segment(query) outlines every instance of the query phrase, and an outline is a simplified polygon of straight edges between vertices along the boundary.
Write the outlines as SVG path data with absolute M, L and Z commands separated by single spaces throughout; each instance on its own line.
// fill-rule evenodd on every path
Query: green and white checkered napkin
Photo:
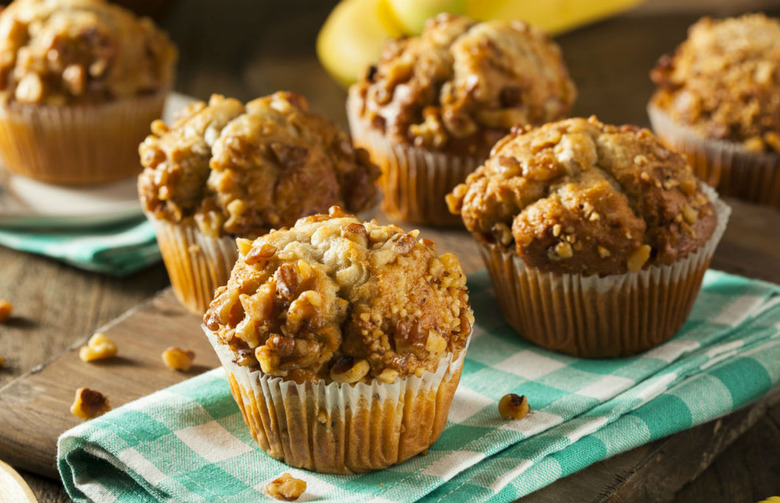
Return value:
M 105 227 L 56 230 L 34 230 L 0 229 L 0 245 L 26 252 L 34 253 L 54 258 L 79 268 L 121 277 L 140 270 L 161 260 L 161 256 L 157 244 L 153 226 L 144 218 L 131 220 Z
M 487 274 L 481 272 L 468 279 L 477 323 L 445 431 L 428 453 L 386 470 L 351 476 L 323 475 L 291 468 L 263 453 L 254 443 L 232 398 L 223 372 L 220 368 L 136 401 L 64 433 L 59 439 L 58 466 L 67 491 L 75 501 L 219 501 L 238 502 L 263 500 L 265 484 L 286 471 L 309 484 L 302 501 L 375 502 L 510 501 L 612 455 L 726 414 L 756 399 L 780 384 L 780 287 L 709 270 L 690 319 L 672 341 L 637 357 L 607 360 L 583 360 L 549 352 L 520 340 L 500 317 Z M 521 421 L 499 419 L 496 404 L 502 395 L 511 392 L 527 395 L 533 412 Z

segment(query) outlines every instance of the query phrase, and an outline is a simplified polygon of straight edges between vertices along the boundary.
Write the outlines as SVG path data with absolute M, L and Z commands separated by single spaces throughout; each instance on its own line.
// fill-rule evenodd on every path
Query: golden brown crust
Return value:
M 448 196 L 451 212 L 461 214 L 467 228 L 483 243 L 514 249 L 527 265 L 544 271 L 590 275 L 621 274 L 654 264 L 669 264 L 699 248 L 714 232 L 716 218 L 712 204 L 703 193 L 684 158 L 662 146 L 648 130 L 629 126 L 618 127 L 602 124 L 593 117 L 587 120 L 579 118 L 566 120 L 529 130 L 519 128 L 495 145 L 489 160 Z
M 459 354 L 464 348 L 473 323 L 464 276 L 457 258 L 451 254 L 437 255 L 433 244 L 417 238 L 417 232 L 406 233 L 396 226 L 379 226 L 375 222 L 365 223 L 333 207 L 330 214 L 303 218 L 291 229 L 272 232 L 251 242 L 239 239 L 239 257 L 226 287 L 219 288 L 204 318 L 205 325 L 236 352 L 238 364 L 256 367 L 267 373 L 299 381 L 318 379 L 349 383 L 377 378 L 389 383 L 399 376 L 418 375 L 436 369 L 441 358 L 447 353 Z
M 378 168 L 371 164 L 365 151 L 352 147 L 349 136 L 324 117 L 309 112 L 308 102 L 296 93 L 278 92 L 272 95 L 254 100 L 244 105 L 236 99 L 213 95 L 208 103 L 194 103 L 182 110 L 170 127 L 159 121 L 152 124 L 153 133 L 140 146 L 141 161 L 145 168 L 139 179 L 139 196 L 146 211 L 171 222 L 193 219 L 201 231 L 210 236 L 229 235 L 254 238 L 274 228 L 293 225 L 298 218 L 327 210 L 331 205 L 339 205 L 356 212 L 370 208 L 375 202 L 377 192 L 373 182 L 378 176 Z
M 691 26 L 687 39 L 676 50 L 674 54 L 662 56 L 650 75 L 658 88 L 651 101 L 656 106 L 668 113 L 675 122 L 690 126 L 704 137 L 742 143 L 747 149 L 755 151 L 780 151 L 780 21 L 760 14 L 751 14 L 717 21 L 706 17 Z
M 503 135 L 515 124 L 539 124 L 565 116 L 576 97 L 576 89 L 569 77 L 558 46 L 540 30 L 520 22 L 495 21 L 480 23 L 450 14 L 443 14 L 429 20 L 421 36 L 392 41 L 387 44 L 378 65 L 350 90 L 351 99 L 361 103 L 361 117 L 396 142 L 459 154 L 485 156 L 494 142 Z
M 89 103 L 101 103 L 118 99 L 157 93 L 171 85 L 176 57 L 176 49 L 165 34 L 148 18 L 137 18 L 128 10 L 101 0 L 16 0 L 0 14 L 0 100 L 29 104 L 66 105 Z

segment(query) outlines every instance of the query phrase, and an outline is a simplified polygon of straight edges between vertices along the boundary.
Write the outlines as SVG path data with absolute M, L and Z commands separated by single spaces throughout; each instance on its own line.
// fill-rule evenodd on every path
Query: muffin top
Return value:
M 365 223 L 335 207 L 329 213 L 302 218 L 292 228 L 274 231 L 255 240 L 239 240 L 239 256 L 226 286 L 220 287 L 204 317 L 204 324 L 233 350 L 238 364 L 260 369 L 265 373 L 300 382 L 319 379 L 349 383 L 374 379 L 392 383 L 399 376 L 421 375 L 426 371 L 435 371 L 445 353 L 457 355 L 465 349 L 473 321 L 469 305 L 465 279 L 459 260 L 452 254 L 437 255 L 435 245 L 426 239 L 418 240 L 418 231 L 406 232 L 394 225 L 380 226 L 373 221 Z
M 137 18 L 128 10 L 101 0 L 16 0 L 0 14 L 0 100 L 29 104 L 64 105 L 98 103 L 155 93 L 170 86 L 177 54 L 175 48 L 166 35 L 148 18 Z
M 145 211 L 174 223 L 193 220 L 202 232 L 210 236 L 229 235 L 254 238 L 274 228 L 293 225 L 298 218 L 326 211 L 335 204 L 356 212 L 372 207 L 376 200 L 377 192 L 374 182 L 378 175 L 378 168 L 371 163 L 365 150 L 353 148 L 349 136 L 326 118 L 309 112 L 308 102 L 302 96 L 289 92 L 279 92 L 253 100 L 244 105 L 237 100 L 213 94 L 208 104 L 201 102 L 190 104 L 179 113 L 170 127 L 158 120 L 152 124 L 152 134 L 138 147 L 144 169 L 138 179 L 139 196 Z
M 780 152 L 780 21 L 760 14 L 749 14 L 741 17 L 722 20 L 704 18 L 691 26 L 687 40 L 680 45 L 672 56 L 664 55 L 650 74 L 658 89 L 650 102 L 665 111 L 678 123 L 688 125 L 704 137 L 741 143 L 751 151 Z
M 547 272 L 589 275 L 604 275 L 634 272 L 654 264 L 669 264 L 698 249 L 714 232 L 717 218 L 711 201 L 701 190 L 690 167 L 682 156 L 667 149 L 647 130 L 634 127 L 605 125 L 593 117 L 589 119 L 573 118 L 531 129 L 518 128 L 497 143 L 487 161 L 446 197 L 451 212 L 461 214 L 467 228 L 485 245 L 513 248 L 526 265 Z
M 397 142 L 464 155 L 486 156 L 491 146 L 515 124 L 539 124 L 564 117 L 575 99 L 576 90 L 569 76 L 558 46 L 542 31 L 519 21 L 493 21 L 480 23 L 451 14 L 441 14 L 427 21 L 421 36 L 387 42 L 378 65 L 370 68 L 365 77 L 350 89 L 351 99 L 360 105 L 359 116 L 372 127 Z

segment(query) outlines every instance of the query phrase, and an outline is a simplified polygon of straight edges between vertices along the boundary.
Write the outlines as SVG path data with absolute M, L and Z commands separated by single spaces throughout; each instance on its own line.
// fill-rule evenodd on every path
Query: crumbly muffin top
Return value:
M 201 102 L 191 104 L 180 112 L 170 127 L 161 121 L 152 123 L 152 133 L 139 147 L 141 162 L 145 168 L 139 178 L 139 195 L 144 209 L 158 218 L 176 223 L 193 219 L 201 231 L 210 236 L 229 235 L 253 238 L 275 228 L 293 225 L 298 218 L 327 211 L 330 206 L 339 205 L 355 212 L 370 208 L 376 202 L 377 192 L 374 182 L 379 173 L 364 150 L 353 148 L 349 136 L 326 118 L 309 112 L 308 102 L 302 96 L 289 92 L 278 92 L 272 95 L 256 99 L 244 105 L 237 100 L 213 94 L 208 104 Z
M 98 103 L 155 93 L 170 86 L 176 58 L 176 50 L 165 33 L 156 27 L 150 19 L 136 17 L 128 10 L 101 0 L 16 0 L 0 14 L 0 100 L 29 104 L 64 105 Z
M 514 249 L 526 265 L 543 271 L 589 275 L 604 275 L 634 272 L 654 264 L 669 264 L 699 248 L 713 233 L 717 218 L 711 201 L 701 190 L 689 166 L 682 156 L 667 149 L 647 130 L 631 126 L 604 125 L 593 117 L 568 119 L 533 129 L 517 128 L 495 146 L 488 160 L 446 197 L 452 213 L 460 213 L 467 228 L 484 244 Z
M 480 23 L 450 14 L 441 14 L 427 22 L 421 36 L 389 41 L 377 65 L 370 68 L 365 77 L 351 88 L 352 99 L 361 104 L 360 117 L 394 141 L 426 148 L 486 157 L 491 145 L 516 124 L 539 124 L 564 117 L 575 99 L 577 91 L 569 77 L 558 46 L 542 31 L 519 21 L 493 21 Z
M 780 152 L 780 21 L 760 14 L 749 14 L 741 17 L 718 20 L 704 18 L 690 27 L 688 37 L 672 55 L 663 56 L 650 74 L 658 89 L 650 102 L 665 111 L 677 122 L 688 125 L 705 137 L 742 143 L 750 151 Z
M 349 383 L 374 379 L 392 383 L 399 376 L 421 375 L 426 371 L 434 371 L 445 353 L 460 354 L 465 348 L 473 320 L 469 305 L 465 279 L 459 260 L 452 254 L 437 255 L 434 243 L 424 239 L 418 241 L 418 231 L 406 232 L 394 225 L 381 226 L 372 221 L 365 223 L 335 207 L 329 213 L 300 219 L 293 228 L 272 232 L 253 241 L 239 240 L 239 256 L 226 286 L 220 287 L 204 317 L 204 324 L 233 349 L 238 364 L 257 368 L 268 374 L 301 382 L 318 379 Z

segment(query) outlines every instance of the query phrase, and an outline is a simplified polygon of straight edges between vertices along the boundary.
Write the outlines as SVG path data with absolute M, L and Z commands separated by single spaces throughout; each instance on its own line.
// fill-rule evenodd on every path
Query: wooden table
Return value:
M 281 89 L 295 90 L 307 96 L 314 110 L 329 116 L 345 127 L 344 91 L 325 75 L 313 54 L 314 37 L 333 1 L 293 0 L 278 2 L 188 0 L 177 5 L 162 22 L 179 45 L 181 56 L 176 90 L 204 99 L 214 91 L 246 100 Z M 585 501 L 621 501 L 752 502 L 780 493 L 780 397 L 776 392 L 744 410 L 596 464 L 523 499 L 530 502 Z M 0 298 L 8 298 L 15 306 L 15 318 L 0 327 L 0 353 L 8 360 L 0 370 L 0 389 L 54 357 L 101 326 L 169 284 L 162 264 L 120 280 L 78 270 L 48 259 L 0 248 Z M 727 14 L 755 6 L 734 0 L 677 5 L 667 0 L 653 0 L 636 11 L 557 37 L 580 93 L 573 115 L 597 114 L 604 122 L 647 124 L 644 108 L 653 87 L 646 75 L 659 55 L 669 51 L 684 38 L 687 27 L 702 14 Z M 713 268 L 780 283 L 780 212 L 730 200 L 734 209 L 732 220 L 712 263 Z M 440 248 L 459 251 L 470 271 L 480 267 L 468 234 L 453 231 L 439 234 Z M 60 483 L 28 472 L 21 472 L 42 503 L 69 501 Z M 779 15 L 777 2 L 770 13 Z

